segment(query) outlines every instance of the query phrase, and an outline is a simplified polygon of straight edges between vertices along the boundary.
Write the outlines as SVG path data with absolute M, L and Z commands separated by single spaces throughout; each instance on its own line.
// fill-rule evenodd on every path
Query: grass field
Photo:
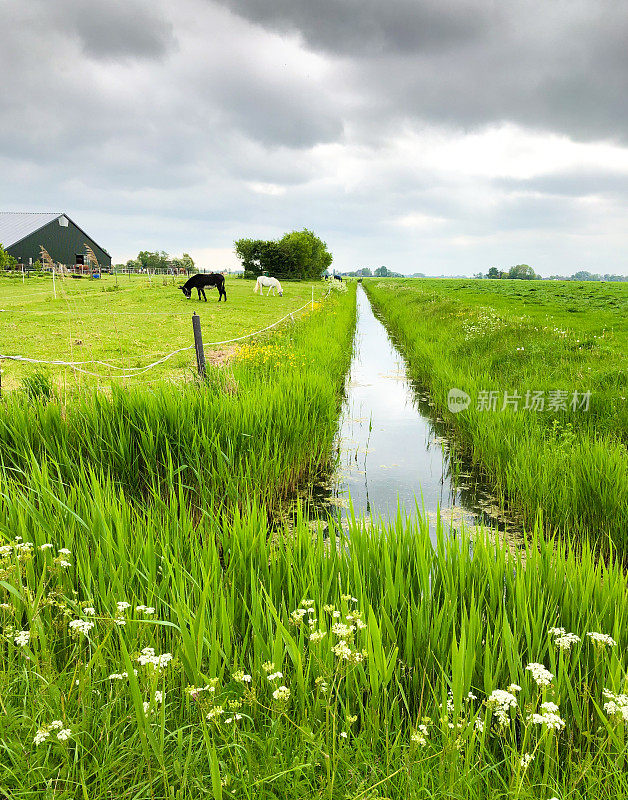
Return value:
M 523 281 L 467 281 L 441 280 L 375 281 L 364 282 L 367 292 L 384 320 L 396 334 L 408 359 L 413 377 L 430 389 L 437 406 L 475 462 L 480 465 L 497 494 L 532 527 L 540 509 L 546 524 L 567 534 L 588 534 L 606 547 L 611 540 L 625 552 L 628 542 L 628 288 L 625 284 Z M 473 401 L 467 410 L 452 414 L 447 407 L 448 391 L 455 387 L 468 393 Z M 545 401 L 544 409 L 525 409 L 526 392 L 543 392 Z M 497 410 L 482 409 L 481 392 L 496 392 Z M 551 392 L 563 390 L 565 406 L 552 408 Z M 504 410 L 504 392 L 519 394 L 518 408 L 509 402 Z M 585 392 L 591 391 L 588 411 L 579 407 Z M 574 391 L 580 394 L 575 410 L 571 406 Z
M 343 294 L 333 291 L 328 298 L 301 312 L 297 319 L 243 343 L 226 366 L 209 366 L 206 382 L 195 380 L 175 384 L 165 381 L 146 387 L 131 382 L 130 388 L 115 386 L 108 392 L 98 392 L 94 386 L 67 394 L 60 389 L 49 399 L 44 391 L 25 404 L 23 391 L 10 392 L 0 408 L 0 458 L 6 469 L 28 476 L 42 466 L 71 484 L 82 471 L 92 471 L 115 482 L 126 495 L 146 502 L 146 497 L 162 495 L 180 482 L 194 502 L 202 507 L 233 506 L 255 497 L 271 506 L 327 466 L 335 433 L 345 374 L 349 364 L 355 317 L 354 289 Z M 285 310 L 274 304 L 275 315 Z M 236 292 L 232 307 L 238 308 Z M 264 305 L 268 299 L 254 298 Z M 301 299 L 308 289 L 301 287 Z
M 0 353 L 49 360 L 81 361 L 101 360 L 123 367 L 141 367 L 172 351 L 193 344 L 191 317 L 194 310 L 200 315 L 204 342 L 228 340 L 260 329 L 309 302 L 313 286 L 316 300 L 328 290 L 323 282 L 285 282 L 283 297 L 273 296 L 261 298 L 253 293 L 254 282 L 228 277 L 226 283 L 228 302 L 217 303 L 217 290 L 207 290 L 208 302 L 198 302 L 195 291 L 190 301 L 177 289 L 180 279 L 134 275 L 130 276 L 103 276 L 102 280 L 58 280 L 55 300 L 51 278 L 0 279 Z M 184 380 L 195 367 L 195 356 L 193 350 L 175 356 L 164 364 L 126 382 L 146 384 L 163 379 Z M 58 385 L 65 385 L 68 390 L 78 387 L 111 383 L 70 370 L 49 367 L 49 371 Z M 32 374 L 33 367 L 10 362 L 3 362 L 3 389 L 15 389 L 27 375 Z M 87 365 L 84 369 L 99 374 L 113 374 L 105 366 Z M 221 358 L 234 347 L 227 345 L 215 348 Z
M 47 392 L 45 384 L 7 392 L 0 403 L 0 795 L 9 799 L 248 800 L 458 800 L 582 800 L 628 796 L 628 600 L 623 560 L 607 552 L 603 560 L 586 539 L 552 538 L 538 525 L 520 552 L 479 533 L 449 535 L 440 527 L 433 547 L 427 520 L 394 519 L 388 525 L 316 528 L 301 515 L 285 526 L 270 510 L 329 464 L 355 325 L 355 286 L 346 292 L 336 291 L 292 322 L 247 343 L 223 366 L 210 366 L 206 382 L 189 379 L 97 391 L 96 382 Z M 554 339 L 542 329 L 543 310 L 533 324 L 508 294 L 477 304 L 472 285 L 374 282 L 366 287 L 402 339 L 418 376 L 430 357 L 434 388 L 455 377 L 460 389 L 520 373 L 500 373 L 512 360 L 532 381 L 570 376 L 575 358 L 595 389 L 602 373 L 622 366 L 622 321 L 589 348 L 574 348 L 570 329 Z M 579 427 L 540 416 L 533 431 L 551 430 L 541 441 L 562 444 L 565 465 L 593 441 L 606 460 L 593 464 L 601 475 L 612 443 L 625 446 L 621 425 L 602 403 Z M 231 308 L 237 316 L 253 298 L 228 285 L 229 305 L 206 304 L 227 331 Z M 167 287 L 138 289 L 138 297 L 182 304 L 180 324 L 189 324 L 190 303 L 170 298 Z M 517 414 L 491 415 L 503 421 L 499 436 L 524 436 Z M 310 286 L 289 286 L 295 306 L 309 298 Z M 621 376 L 606 386 L 613 399 Z

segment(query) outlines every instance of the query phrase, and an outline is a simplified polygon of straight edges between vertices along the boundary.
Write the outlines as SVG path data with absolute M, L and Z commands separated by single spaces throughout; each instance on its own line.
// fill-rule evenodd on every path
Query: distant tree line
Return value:
M 316 279 L 322 277 L 332 263 L 332 256 L 327 249 L 327 245 L 309 229 L 287 233 L 279 240 L 266 240 L 243 238 L 234 242 L 236 254 L 241 261 L 246 277 L 257 277 L 264 274 L 281 279 Z
M 568 277 L 559 275 L 553 275 L 546 278 L 536 273 L 529 265 L 523 264 L 519 264 L 503 270 L 497 267 L 491 267 L 486 274 L 480 272 L 474 275 L 475 278 L 504 279 L 545 280 L 563 280 L 586 281 L 628 281 L 628 276 L 609 274 L 596 274 L 583 270 L 579 271 Z
M 422 273 L 415 273 L 411 275 L 406 275 L 389 270 L 386 266 L 381 266 L 373 270 L 367 267 L 351 272 L 343 272 L 342 275 L 348 277 L 383 277 L 387 278 L 396 277 L 402 278 L 415 277 L 427 277 Z
M 179 270 L 184 270 L 190 273 L 199 272 L 193 260 L 189 254 L 185 253 L 180 257 L 169 256 L 165 251 L 140 251 L 137 257 L 129 260 L 124 264 L 119 264 L 115 265 L 115 269 L 125 269 L 133 271 L 165 271 L 170 269 Z

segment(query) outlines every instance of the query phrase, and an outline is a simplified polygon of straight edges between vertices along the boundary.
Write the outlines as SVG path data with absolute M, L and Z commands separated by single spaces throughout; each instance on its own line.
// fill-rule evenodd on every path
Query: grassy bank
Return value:
M 226 524 L 210 514 L 197 519 L 176 489 L 165 501 L 140 510 L 120 499 L 118 487 L 80 471 L 73 486 L 64 486 L 44 473 L 33 476 L 28 488 L 4 480 L 0 504 L 0 530 L 8 543 L 1 548 L 3 637 L 0 679 L 0 786 L 11 799 L 40 797 L 233 798 L 544 798 L 618 797 L 627 795 L 625 716 L 628 698 L 610 698 L 625 691 L 628 637 L 625 576 L 618 565 L 597 563 L 586 547 L 577 560 L 567 547 L 536 537 L 522 559 L 485 540 L 440 540 L 434 551 L 424 522 L 368 531 L 355 524 L 341 547 L 301 523 L 284 536 L 271 535 L 264 510 L 252 506 Z M 550 631 L 555 626 L 578 638 Z M 589 632 L 606 635 L 596 643 Z
M 628 542 L 628 301 L 627 287 L 619 284 L 583 284 L 568 282 L 410 280 L 406 281 L 369 281 L 364 284 L 376 310 L 395 334 L 409 362 L 411 376 L 430 389 L 435 404 L 475 463 L 480 466 L 497 495 L 531 526 L 542 510 L 545 524 L 569 534 L 592 536 L 606 549 L 611 541 L 625 552 Z M 446 401 L 452 387 L 465 391 L 472 398 L 469 408 L 451 414 Z M 544 408 L 526 408 L 526 393 L 532 405 L 535 391 L 544 396 Z M 496 409 L 481 408 L 490 391 L 495 392 Z M 512 401 L 504 406 L 504 393 L 519 396 L 518 409 Z M 591 392 L 588 410 L 580 407 L 585 392 Z M 578 392 L 576 408 L 572 408 L 573 392 Z
M 72 361 L 100 360 L 124 368 L 141 367 L 168 353 L 193 344 L 191 318 L 194 310 L 200 315 L 204 342 L 223 341 L 259 330 L 307 303 L 314 292 L 315 300 L 320 300 L 328 289 L 324 282 L 289 282 L 284 285 L 284 296 L 261 297 L 253 293 L 254 282 L 226 276 L 227 303 L 218 303 L 216 290 L 207 290 L 208 302 L 199 302 L 195 293 L 188 301 L 177 287 L 184 282 L 184 278 L 106 275 L 100 280 L 57 280 L 55 299 L 51 278 L 31 278 L 22 283 L 21 279 L 0 278 L 0 318 L 2 325 L 1 353 L 38 359 Z M 195 354 L 192 350 L 177 354 L 165 363 L 126 381 L 117 379 L 123 386 L 150 385 L 165 379 L 179 383 L 189 379 L 195 368 Z M 70 393 L 77 388 L 106 386 L 111 382 L 65 368 L 47 367 L 48 372 L 58 387 Z M 18 388 L 23 380 L 33 372 L 33 367 L 8 361 L 3 363 L 2 387 L 4 391 Z M 209 358 L 222 358 L 234 348 L 227 345 L 207 348 Z M 117 372 L 100 365 L 86 365 L 85 370 L 102 376 Z
M 111 478 L 126 496 L 147 498 L 152 492 L 160 496 L 180 480 L 197 506 L 233 505 L 254 497 L 270 505 L 327 464 L 335 431 L 345 373 L 349 364 L 355 317 L 354 288 L 345 293 L 336 292 L 295 321 L 242 345 L 228 366 L 209 368 L 207 383 L 172 385 L 165 382 L 149 389 L 113 387 L 110 392 L 84 391 L 70 396 L 34 397 L 27 402 L 24 392 L 11 392 L 0 405 L 0 459 L 8 470 L 21 472 L 25 481 L 36 464 L 69 483 L 74 483 L 77 475 L 91 471 Z

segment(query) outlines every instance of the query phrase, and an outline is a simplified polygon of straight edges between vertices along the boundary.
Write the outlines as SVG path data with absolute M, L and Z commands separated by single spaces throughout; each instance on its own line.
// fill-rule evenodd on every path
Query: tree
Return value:
M 497 267 L 492 267 L 488 269 L 487 278 L 492 279 L 498 279 L 501 277 L 501 273 Z
M 533 269 L 529 265 L 523 264 L 518 264 L 520 265 L 513 266 L 509 269 L 507 277 L 511 279 L 524 279 L 529 280 L 536 279 L 537 277 Z
M 13 256 L 9 255 L 0 243 L 0 269 L 5 270 L 14 270 L 17 266 L 17 260 Z
M 237 240 L 234 244 L 236 254 L 241 261 L 246 273 L 256 276 L 267 273 L 279 278 L 308 279 L 320 278 L 331 265 L 332 257 L 328 251 L 326 244 L 311 231 L 304 229 L 300 231 L 287 232 L 279 241 L 271 241 L 248 239 Z
M 181 260 L 184 269 L 190 273 L 196 273 L 199 271 L 190 255 L 186 253 L 183 253 Z
M 376 277 L 388 277 L 392 275 L 392 274 L 385 266 L 381 266 L 376 269 L 375 268 L 374 275 Z
M 173 268 L 173 269 L 186 271 L 187 273 L 192 274 L 198 273 L 199 271 L 190 255 L 185 253 L 180 257 L 173 257 L 168 260 L 168 266 Z
M 140 251 L 136 260 L 140 269 L 150 270 L 163 269 L 168 269 L 168 254 L 163 251 L 157 251 L 153 252 L 147 251 Z

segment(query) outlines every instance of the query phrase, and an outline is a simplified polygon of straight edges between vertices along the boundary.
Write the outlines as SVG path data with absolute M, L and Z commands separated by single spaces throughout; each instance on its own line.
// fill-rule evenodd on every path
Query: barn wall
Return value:
M 60 226 L 58 220 L 54 220 L 18 243 L 6 248 L 8 253 L 27 265 L 30 257 L 34 262 L 40 259 L 40 244 L 46 249 L 54 261 L 67 265 L 74 265 L 76 254 L 85 254 L 85 242 L 92 248 L 101 266 L 111 266 L 111 257 L 90 238 L 85 235 L 70 219 L 67 226 Z

